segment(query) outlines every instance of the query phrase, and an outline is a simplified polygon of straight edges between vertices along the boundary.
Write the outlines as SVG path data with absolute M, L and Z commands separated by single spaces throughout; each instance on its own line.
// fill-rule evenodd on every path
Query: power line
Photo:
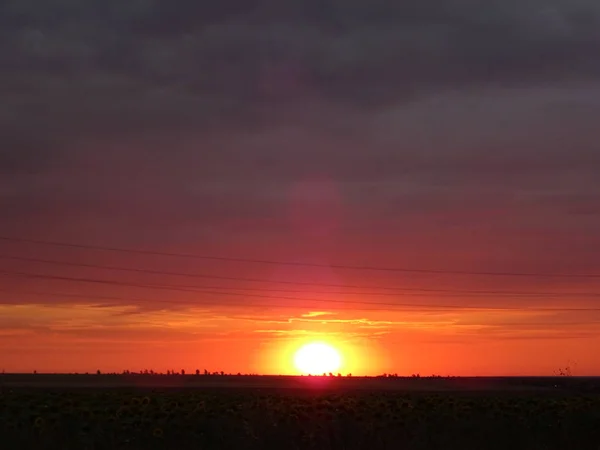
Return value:
M 78 294 L 64 293 L 57 293 L 22 291 L 16 292 L 5 290 L 0 290 L 0 292 L 6 292 L 15 295 L 54 296 L 59 297 L 118 301 L 167 304 L 171 306 L 179 304 L 192 306 L 213 307 L 250 307 L 273 308 L 298 309 L 298 305 L 264 304 L 250 303 L 230 302 L 224 303 L 211 301 L 207 302 L 203 299 L 193 300 L 184 300 L 148 299 L 132 297 Z M 411 309 L 412 312 L 418 311 L 437 312 L 447 312 L 449 308 L 438 308 L 419 305 L 414 305 L 414 308 L 418 306 L 421 310 Z M 353 307 L 351 311 L 371 311 L 388 312 L 394 309 L 386 308 L 375 308 Z M 347 308 L 327 306 L 325 309 L 335 311 L 348 311 Z M 327 301 L 320 299 L 304 299 L 310 302 L 322 302 Z M 477 307 L 466 307 L 463 309 L 481 309 Z M 403 304 L 389 304 L 398 307 L 403 307 Z M 307 310 L 316 306 L 306 306 Z M 412 304 L 404 307 L 413 308 Z M 489 308 L 490 312 L 496 308 Z M 512 310 L 504 308 L 502 311 Z M 397 310 L 407 311 L 405 309 L 395 309 Z M 373 303 L 372 304 L 377 305 L 380 303 Z M 369 304 L 367 301 L 363 303 Z
M 172 307 L 172 303 L 166 300 L 150 299 L 128 298 L 116 296 L 106 296 L 74 294 L 67 293 L 22 291 L 17 294 L 47 297 L 57 297 L 106 300 L 132 302 L 130 301 L 158 304 L 168 303 Z M 225 306 L 233 307 L 238 306 L 271 309 L 275 308 L 288 309 L 297 309 L 297 306 L 262 304 L 258 304 L 254 303 L 250 304 L 229 303 L 225 305 L 216 305 L 222 307 Z M 530 322 L 518 324 L 532 326 L 536 325 L 556 326 L 600 324 L 599 320 L 589 320 L 585 322 L 563 322 L 559 323 L 555 322 L 550 323 L 544 322 L 534 323 Z M 291 319 L 297 321 L 315 320 L 322 321 L 334 321 L 337 319 L 325 319 L 321 317 L 304 317 L 300 316 Z M 352 311 L 389 312 L 391 309 L 371 308 L 352 308 Z M 209 308 L 215 305 L 195 302 L 177 302 L 194 306 L 198 306 Z M 115 306 L 140 306 L 138 305 L 127 305 L 98 304 L 89 306 L 100 308 Z M 349 310 L 339 307 L 327 307 L 328 312 L 339 311 L 343 311 L 347 312 Z M 54 308 L 71 308 L 72 306 L 61 304 L 51 304 L 50 306 Z M 494 322 L 490 325 L 513 325 L 515 322 Z M 576 311 L 596 312 L 600 309 L 577 309 Z M 435 310 L 431 309 L 426 312 L 447 312 L 446 309 Z M 358 319 L 346 319 L 343 320 L 359 322 L 366 319 L 362 318 Z M 498 312 L 505 312 L 512 309 L 499 309 Z M 4 290 L 0 290 L 0 292 L 7 292 Z M 35 304 L 45 306 L 45 304 Z
M 571 311 L 600 311 L 600 308 L 568 308 L 546 307 L 504 308 L 480 306 L 468 306 L 453 304 L 445 304 L 427 305 L 411 303 L 401 303 L 371 302 L 347 300 L 305 298 L 301 297 L 279 296 L 268 296 L 260 294 L 235 293 L 231 292 L 219 292 L 203 290 L 195 290 L 173 287 L 166 287 L 154 285 L 121 282 L 112 280 L 58 276 L 43 274 L 34 274 L 25 272 L 7 271 L 0 271 L 0 275 L 4 275 L 21 276 L 27 278 L 31 278 L 103 284 L 110 285 L 128 287 L 133 287 L 200 294 L 213 295 L 221 295 L 236 296 L 245 298 L 249 297 L 276 300 L 297 300 L 305 302 L 330 303 L 369 305 L 392 307 L 415 308 L 420 308 L 425 311 L 429 308 L 448 310 L 456 309 L 497 310 L 542 311 L 570 312 Z
M 276 300 L 291 300 L 310 301 L 328 303 L 355 304 L 366 305 L 391 306 L 414 307 L 427 307 L 429 305 L 388 303 L 384 302 L 370 302 L 346 300 L 339 300 L 333 299 L 329 300 L 298 297 L 282 296 L 268 296 L 260 294 L 231 293 L 182 288 L 178 287 L 167 287 L 148 284 L 122 282 L 118 281 L 93 278 L 83 278 L 58 276 L 43 274 L 34 274 L 25 272 L 7 271 L 2 271 L 0 274 L 22 276 L 22 277 L 66 281 L 103 284 L 109 285 L 150 289 L 181 292 L 198 294 L 217 295 L 226 295 L 246 297 L 251 297 Z M 440 306 L 431 305 L 433 307 L 438 307 Z M 447 307 L 443 304 L 442 308 Z
M 72 298 L 119 301 L 130 302 L 136 302 L 156 304 L 166 304 L 170 306 L 181 304 L 185 305 L 203 307 L 234 307 L 238 306 L 249 307 L 274 308 L 284 308 L 289 309 L 299 307 L 296 305 L 266 304 L 230 302 L 226 303 L 216 303 L 213 301 L 207 302 L 203 299 L 193 300 L 185 300 L 179 299 L 175 301 L 163 299 L 151 299 L 135 297 L 125 297 L 121 296 L 76 294 L 68 293 L 19 291 L 15 292 L 7 290 L 0 290 L 0 291 L 15 295 L 21 295 L 48 296 Z M 352 308 L 352 310 L 363 311 L 389 311 L 389 309 L 377 308 Z M 347 308 L 333 307 L 328 306 L 327 310 L 347 311 Z M 434 309 L 427 309 L 427 311 L 437 311 Z M 97 306 L 105 306 L 103 305 L 94 305 Z
M 600 279 L 600 275 L 588 274 L 569 274 L 547 273 L 517 272 L 464 271 L 441 269 L 406 268 L 346 265 L 336 264 L 301 263 L 299 262 L 268 260 L 247 258 L 231 257 L 165 252 L 114 247 L 89 245 L 9 237 L 0 236 L 0 240 L 15 242 L 64 247 L 126 253 L 187 258 L 218 261 L 279 265 L 343 269 L 369 271 L 401 272 L 408 273 L 444 274 L 453 275 L 492 276 L 500 276 L 558 278 L 569 278 Z
M 20 259 L 25 261 L 49 263 L 63 265 L 124 271 L 150 274 L 176 276 L 192 278 L 213 279 L 232 281 L 240 281 L 261 283 L 293 285 L 300 286 L 313 286 L 360 289 L 375 289 L 397 291 L 402 291 L 407 288 L 376 286 L 353 285 L 326 283 L 303 282 L 283 280 L 272 280 L 268 279 L 211 275 L 194 273 L 189 273 L 162 271 L 148 269 L 130 268 L 92 264 L 64 262 L 66 261 L 44 260 L 40 259 L 2 256 L 2 258 L 16 259 Z
M 600 293 L 589 292 L 575 293 L 537 292 L 482 290 L 467 290 L 424 288 L 412 288 L 351 285 L 318 283 L 286 281 L 281 281 L 253 278 L 219 276 L 202 274 L 166 271 L 85 263 L 77 263 L 65 261 L 23 257 L 8 255 L 0 255 L 2 259 L 77 267 L 150 274 L 186 277 L 191 278 L 216 279 L 232 281 L 243 281 L 267 283 L 279 283 L 295 285 L 369 289 L 392 290 L 396 293 L 386 292 L 339 292 L 287 290 L 283 289 L 225 287 L 205 286 L 179 286 L 184 288 L 201 289 L 220 289 L 277 292 L 288 292 L 338 295 L 352 295 L 395 296 L 418 293 L 444 293 L 458 295 L 528 296 L 534 297 L 543 296 L 584 296 L 591 297 L 600 296 Z M 154 285 L 165 287 L 179 287 L 166 285 Z

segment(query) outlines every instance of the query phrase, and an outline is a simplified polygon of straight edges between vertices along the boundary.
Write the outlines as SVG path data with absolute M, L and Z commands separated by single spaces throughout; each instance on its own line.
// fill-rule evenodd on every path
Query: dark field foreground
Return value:
M 476 450 L 600 449 L 600 394 L 592 388 L 598 383 L 592 379 L 474 379 L 437 380 L 371 379 L 334 380 L 275 377 L 154 377 L 156 387 L 149 387 L 149 377 L 117 381 L 109 376 L 66 377 L 37 375 L 33 376 L 0 376 L 0 447 L 12 450 L 25 449 L 95 450 L 104 449 L 265 449 L 445 449 Z

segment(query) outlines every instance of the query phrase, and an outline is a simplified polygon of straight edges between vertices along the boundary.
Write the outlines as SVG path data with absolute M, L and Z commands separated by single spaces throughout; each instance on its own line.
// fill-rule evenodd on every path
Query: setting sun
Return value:
M 339 352 L 331 346 L 324 343 L 311 343 L 303 346 L 294 354 L 294 366 L 303 374 L 320 375 L 324 373 L 337 372 L 341 365 L 341 357 Z

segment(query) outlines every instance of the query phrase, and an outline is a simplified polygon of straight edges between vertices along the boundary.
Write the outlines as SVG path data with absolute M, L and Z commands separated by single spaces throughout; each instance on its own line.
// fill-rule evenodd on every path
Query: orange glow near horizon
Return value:
M 309 375 L 318 375 L 330 373 L 337 373 L 341 368 L 343 359 L 338 350 L 328 344 L 321 342 L 313 342 L 303 346 L 294 354 L 294 365 L 301 374 Z
M 468 310 L 437 312 L 409 311 L 315 311 L 296 309 L 253 312 L 246 309 L 217 311 L 195 308 L 183 310 L 141 311 L 126 306 L 60 305 L 0 305 L 0 317 L 13 326 L 0 329 L 0 354 L 5 372 L 95 372 L 98 368 L 104 372 L 151 369 L 157 372 L 185 369 L 188 374 L 200 370 L 280 375 L 297 375 L 301 373 L 294 361 L 299 350 L 310 344 L 323 343 L 335 349 L 341 357 L 340 366 L 335 372 L 344 375 L 367 376 L 385 373 L 459 375 L 551 375 L 568 364 L 576 375 L 595 374 L 598 370 L 597 360 L 590 358 L 588 349 L 600 345 L 600 339 L 593 328 L 584 328 L 579 321 L 550 331 L 553 322 L 565 319 L 547 312 L 533 311 L 486 311 Z M 317 374 L 335 370 L 309 369 Z
M 300 349 L 311 343 L 322 342 L 334 348 L 341 355 L 341 364 L 336 372 L 358 376 L 391 373 L 409 375 L 413 373 L 449 375 L 550 375 L 569 364 L 576 375 L 597 374 L 597 361 L 588 357 L 588 348 L 581 342 L 589 342 L 591 349 L 600 344 L 599 336 L 578 336 L 589 329 L 574 321 L 572 328 L 563 324 L 550 335 L 548 329 L 558 318 L 546 312 L 516 311 L 509 312 L 459 311 L 436 313 L 396 311 L 362 313 L 355 311 L 338 312 L 278 310 L 251 314 L 246 310 L 218 312 L 198 309 L 175 311 L 136 311 L 130 307 L 95 307 L 91 305 L 0 305 L 0 317 L 13 325 L 0 330 L 0 352 L 3 369 L 9 372 L 95 372 L 98 368 L 104 372 L 151 369 L 158 372 L 184 369 L 189 373 L 201 370 L 297 376 L 300 372 L 294 363 L 294 357 Z M 544 319 L 548 324 L 546 330 L 539 325 Z
M 222 83 L 166 84 L 150 108 L 142 91 L 154 94 L 151 81 L 102 69 L 79 71 L 85 79 L 59 85 L 62 95 L 43 97 L 49 126 L 31 126 L 24 110 L 12 118 L 0 112 L 0 206 L 0 372 L 42 373 L 139 371 L 276 375 L 299 375 L 294 356 L 303 346 L 320 341 L 335 349 L 342 358 L 337 373 L 354 377 L 393 374 L 400 376 L 551 376 L 569 366 L 575 376 L 600 376 L 600 176 L 600 160 L 594 152 L 600 135 L 589 109 L 600 110 L 600 83 L 557 86 L 535 85 L 516 90 L 479 82 L 451 92 L 431 80 L 407 99 L 400 95 L 381 102 L 377 93 L 355 96 L 349 84 L 335 95 L 315 75 L 314 66 L 273 71 L 274 77 L 293 78 L 276 89 L 281 95 L 260 99 L 263 58 L 250 64 L 252 75 L 237 83 L 233 63 L 222 66 Z M 212 115 L 193 105 L 205 84 L 211 87 L 210 101 L 220 112 Z M 111 118 L 109 86 L 132 95 Z M 9 99 L 17 105 L 38 104 L 16 91 Z M 76 97 L 84 85 L 94 92 L 80 104 Z M 19 68 L 13 75 L 27 83 L 35 79 Z M 307 86 L 300 91 L 283 93 L 297 83 Z
M 368 339 L 358 338 L 352 338 L 350 333 L 346 336 L 339 334 L 316 332 L 300 338 L 273 339 L 263 345 L 257 352 L 257 356 L 254 367 L 257 372 L 268 374 L 292 375 L 309 374 L 321 375 L 325 372 L 333 372 L 345 375 L 349 374 L 376 375 L 386 370 L 387 364 L 382 351 L 380 343 L 372 342 Z M 312 354 L 315 349 L 314 344 L 328 347 L 334 351 L 326 350 L 322 353 L 336 353 L 339 357 L 339 363 L 336 369 L 331 368 L 323 369 L 324 366 L 331 366 L 328 362 L 319 363 L 311 368 L 305 367 L 303 362 L 299 364 L 298 357 L 304 352 L 311 353 L 313 357 L 326 360 L 326 356 L 319 355 L 324 347 L 317 347 L 316 351 L 317 355 Z M 308 354 L 301 357 L 310 359 Z M 318 369 L 316 365 L 322 366 Z

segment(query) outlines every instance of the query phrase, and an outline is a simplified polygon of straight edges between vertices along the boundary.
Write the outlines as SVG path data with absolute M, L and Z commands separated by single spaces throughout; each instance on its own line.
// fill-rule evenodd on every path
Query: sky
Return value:
M 0 238 L 0 273 L 0 371 L 62 372 L 183 369 L 252 373 L 294 373 L 291 356 L 302 343 L 323 340 L 341 350 L 344 371 L 356 374 L 551 375 L 568 366 L 577 375 L 600 374 L 600 291 L 600 130 L 600 3 L 590 0 L 450 0 L 318 0 L 137 1 L 8 0 L 0 4 Z M 109 251 L 106 247 L 153 252 Z

